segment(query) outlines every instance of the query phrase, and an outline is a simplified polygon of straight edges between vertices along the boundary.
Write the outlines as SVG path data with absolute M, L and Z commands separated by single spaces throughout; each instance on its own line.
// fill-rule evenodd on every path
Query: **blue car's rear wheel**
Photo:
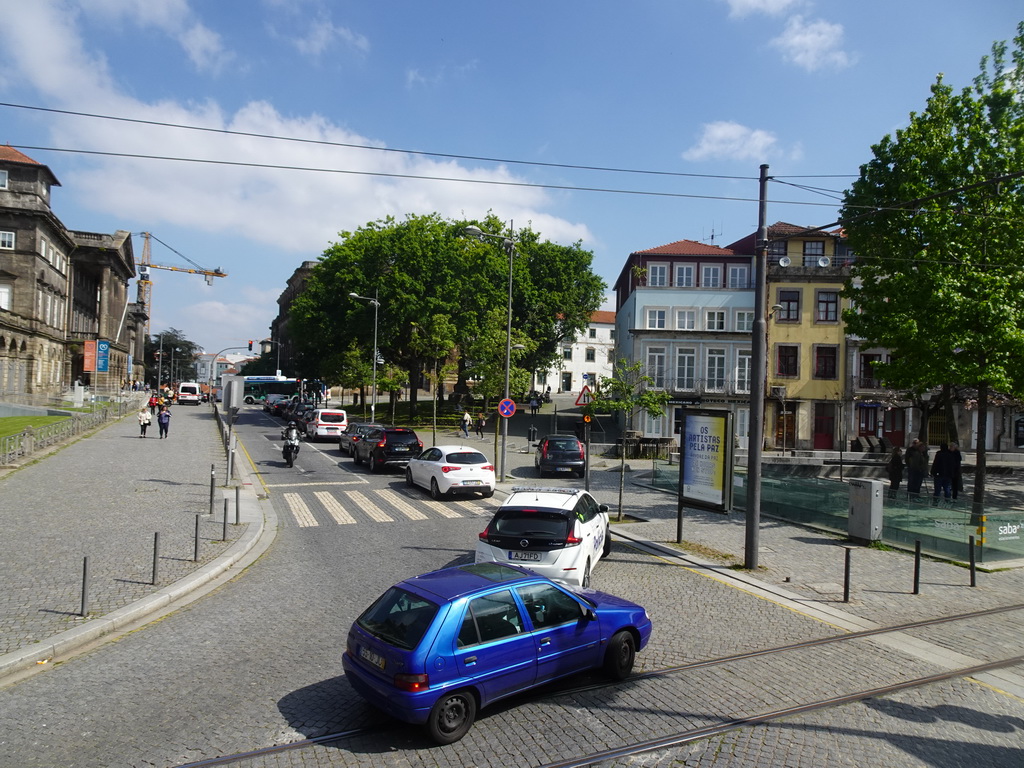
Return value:
M 437 744 L 451 744 L 463 738 L 474 722 L 476 711 L 476 701 L 472 692 L 467 689 L 443 695 L 435 704 L 431 710 L 427 723 L 427 728 L 430 736 Z

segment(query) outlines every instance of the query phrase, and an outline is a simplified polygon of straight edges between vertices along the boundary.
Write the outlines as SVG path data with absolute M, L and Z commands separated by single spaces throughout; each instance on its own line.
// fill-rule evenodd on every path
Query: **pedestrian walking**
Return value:
M 538 395 L 534 392 L 531 396 L 529 404 L 531 411 L 531 415 L 534 416 L 538 413 L 540 406 Z
M 138 414 L 138 419 L 140 427 L 140 438 L 146 438 L 147 429 L 151 422 L 151 415 L 148 409 L 144 406 L 140 410 Z
M 954 471 L 952 479 L 951 490 L 952 499 L 957 501 L 959 493 L 963 490 L 962 464 L 963 458 L 957 442 L 950 443 L 950 451 L 953 457 L 954 465 Z
M 927 446 L 918 439 L 914 439 L 906 455 L 907 483 L 908 495 L 919 497 L 922 483 L 928 471 Z
M 159 399 L 156 393 L 152 392 L 150 397 L 148 401 L 148 406 L 150 410 L 150 415 L 155 415 L 157 408 L 159 404 Z
M 171 416 L 170 410 L 166 406 L 162 406 L 157 418 L 160 439 L 168 437 L 169 423 Z
M 886 470 L 890 483 L 888 494 L 890 499 L 895 499 L 897 495 L 903 477 L 904 467 L 904 461 L 901 447 L 895 446 L 886 465 Z
M 461 420 L 461 427 L 464 437 L 468 439 L 469 431 L 469 427 L 472 422 L 472 418 L 468 411 L 464 410 Z
M 932 464 L 931 471 L 933 479 L 933 503 L 937 503 L 941 489 L 943 497 L 948 501 L 951 497 L 952 481 L 955 469 L 955 460 L 946 442 L 942 442 Z
M 486 417 L 484 413 L 480 412 L 477 416 L 476 422 L 476 426 L 475 430 L 478 437 L 482 440 L 484 439 L 483 434 L 483 430 L 486 424 Z

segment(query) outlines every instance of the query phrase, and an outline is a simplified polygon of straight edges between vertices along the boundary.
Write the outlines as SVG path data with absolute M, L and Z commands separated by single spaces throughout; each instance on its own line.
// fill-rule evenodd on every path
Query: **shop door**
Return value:
M 902 446 L 906 445 L 905 411 L 901 409 L 893 409 L 885 411 L 883 417 L 883 437 L 889 441 L 893 446 Z
M 795 446 L 795 404 L 787 403 L 776 404 L 775 445 L 779 450 L 792 450 Z
M 831 403 L 815 403 L 814 408 L 813 433 L 813 449 L 818 450 L 832 450 L 834 446 L 835 424 L 835 405 Z

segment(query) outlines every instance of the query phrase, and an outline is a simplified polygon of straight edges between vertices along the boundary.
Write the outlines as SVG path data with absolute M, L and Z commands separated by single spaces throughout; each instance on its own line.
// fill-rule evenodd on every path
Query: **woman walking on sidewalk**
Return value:
M 142 407 L 138 414 L 138 419 L 140 427 L 140 438 L 145 438 L 146 436 L 147 429 L 151 422 L 151 415 L 146 407 Z
M 170 420 L 171 414 L 167 406 L 162 406 L 157 418 L 159 433 L 161 439 L 168 437 L 169 422 Z

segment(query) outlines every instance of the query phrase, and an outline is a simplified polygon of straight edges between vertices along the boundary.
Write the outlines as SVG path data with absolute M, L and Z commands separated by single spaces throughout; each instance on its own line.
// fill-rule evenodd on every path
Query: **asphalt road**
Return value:
M 331 444 L 304 444 L 295 469 L 286 468 L 280 454 L 279 423 L 256 409 L 244 409 L 237 429 L 277 515 L 278 532 L 273 547 L 238 578 L 172 615 L 0 692 L 0 766 L 176 766 L 365 726 L 382 726 L 356 738 L 238 762 L 242 766 L 520 766 L 539 765 L 680 730 L 929 674 L 935 665 L 890 645 L 861 641 L 769 656 L 651 680 L 639 680 L 558 696 L 550 688 L 486 710 L 463 742 L 435 748 L 419 730 L 389 720 L 362 702 L 343 679 L 340 662 L 349 623 L 381 591 L 406 576 L 471 560 L 477 535 L 503 494 L 486 501 L 433 502 L 423 490 L 407 489 L 400 471 L 377 476 L 341 457 Z M 1024 701 L 967 680 L 954 680 L 801 716 L 606 765 L 796 766 L 847 765 L 1021 765 L 1024 733 Z M 842 629 L 617 538 L 611 557 L 594 571 L 594 586 L 645 604 L 656 624 L 651 646 L 638 656 L 638 671 L 843 634 Z M 995 657 L 1020 649 L 1024 619 L 1017 614 L 977 624 L 965 639 L 953 628 L 928 630 L 930 643 Z M 611 501 L 618 480 L 608 472 L 594 483 L 599 500 Z M 522 481 L 532 476 L 524 457 L 517 457 L 513 474 Z M 643 505 L 642 493 L 632 488 L 630 504 Z

